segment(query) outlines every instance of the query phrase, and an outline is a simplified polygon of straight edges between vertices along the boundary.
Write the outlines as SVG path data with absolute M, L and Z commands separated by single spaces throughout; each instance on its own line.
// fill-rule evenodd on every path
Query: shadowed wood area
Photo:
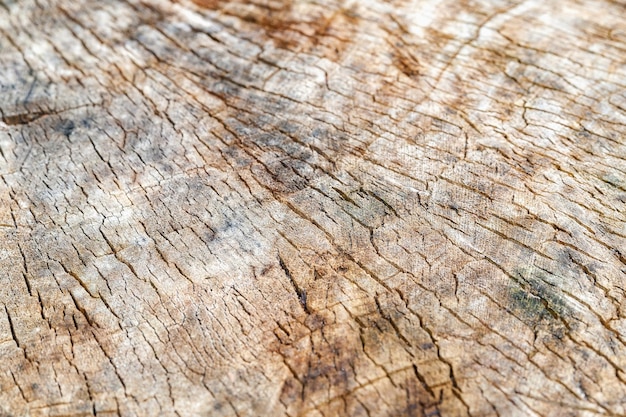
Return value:
M 488 1 L 426 0 L 103 0 L 1 0 L 0 9 L 0 416 L 288 416 L 292 417 L 373 416 L 626 416 L 626 3 L 620 0 Z

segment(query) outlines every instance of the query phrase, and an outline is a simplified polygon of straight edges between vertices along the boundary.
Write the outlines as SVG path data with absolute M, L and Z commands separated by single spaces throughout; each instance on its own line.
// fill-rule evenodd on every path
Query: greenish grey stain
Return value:
M 619 178 L 619 176 L 615 173 L 606 173 L 602 178 L 603 181 L 608 184 L 621 190 L 626 191 L 626 182 Z
M 536 331 L 542 330 L 559 339 L 568 331 L 568 319 L 571 315 L 572 311 L 554 287 L 546 282 L 547 275 L 536 268 L 516 268 L 511 275 L 513 280 L 508 289 L 508 306 L 511 312 L 530 327 Z

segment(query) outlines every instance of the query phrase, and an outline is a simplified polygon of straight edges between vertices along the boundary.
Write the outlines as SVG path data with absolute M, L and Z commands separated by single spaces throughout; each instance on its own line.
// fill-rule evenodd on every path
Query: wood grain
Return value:
M 225 1 L 221 0 L 2 0 L 0 10 L 0 416 L 536 416 L 625 416 L 626 410 L 626 6 L 622 1 L 282 0 Z

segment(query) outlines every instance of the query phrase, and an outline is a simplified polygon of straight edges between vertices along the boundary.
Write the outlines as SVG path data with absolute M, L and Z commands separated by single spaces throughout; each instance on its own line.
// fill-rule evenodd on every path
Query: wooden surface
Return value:
M 624 1 L 560 0 L 494 1 L 412 0 L 253 0 L 249 1 L 81 0 L 2 0 L 0 10 L 0 416 L 12 416 L 532 416 L 625 416 L 626 412 L 626 8 Z

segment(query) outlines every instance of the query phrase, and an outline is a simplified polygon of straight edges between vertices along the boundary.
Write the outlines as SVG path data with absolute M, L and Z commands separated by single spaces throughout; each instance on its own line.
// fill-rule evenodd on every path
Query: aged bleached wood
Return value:
M 417 0 L 317 1 L 3 0 L 0 13 L 0 416 L 576 416 L 626 416 L 626 6 L 620 1 L 562 0 L 493 1 Z

